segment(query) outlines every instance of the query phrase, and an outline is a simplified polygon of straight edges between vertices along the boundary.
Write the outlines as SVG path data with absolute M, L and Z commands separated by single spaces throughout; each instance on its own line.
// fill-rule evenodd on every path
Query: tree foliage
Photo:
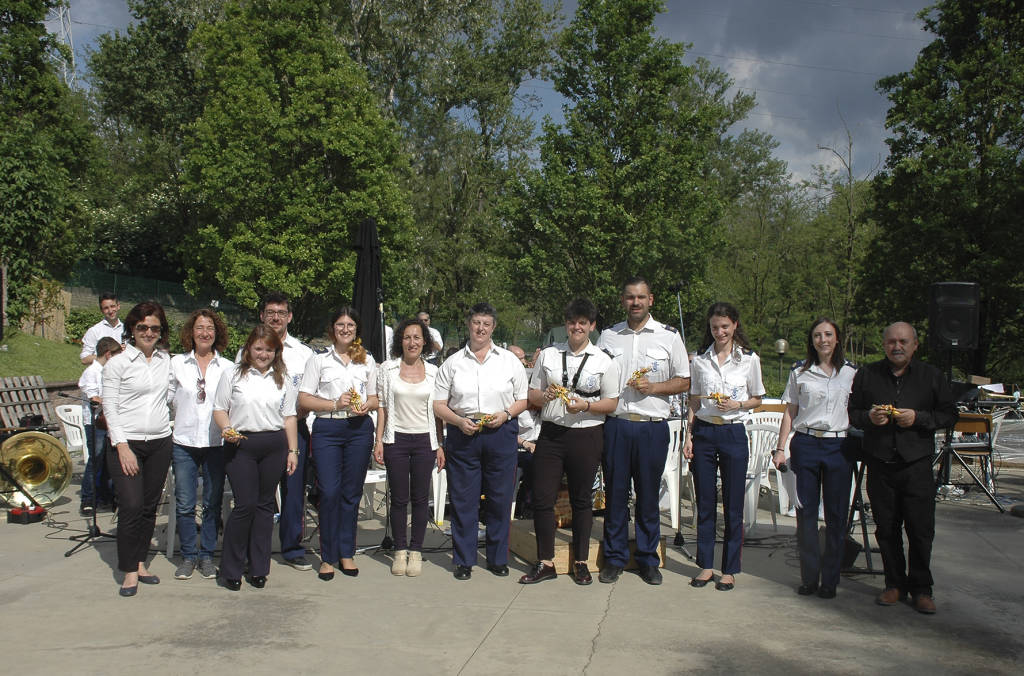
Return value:
M 12 0 L 0 12 L 0 190 L 0 258 L 8 267 L 10 290 L 10 312 L 16 315 L 28 310 L 33 277 L 46 276 L 64 280 L 92 233 L 92 216 L 88 199 L 90 182 L 98 168 L 96 147 L 83 96 L 69 90 L 53 70 L 47 55 L 60 51 L 54 37 L 48 34 L 43 23 L 56 0 Z
M 197 84 L 205 93 L 203 110 L 185 138 L 185 189 L 198 208 L 199 228 L 187 238 L 186 285 L 194 289 L 213 283 L 238 303 L 253 307 L 266 289 L 279 289 L 296 301 L 296 322 L 309 328 L 321 325 L 327 307 L 351 300 L 355 258 L 353 246 L 358 225 L 365 217 L 375 217 L 381 232 L 385 285 L 402 289 L 409 225 L 408 197 L 395 178 L 404 163 L 394 125 L 382 118 L 378 104 L 361 69 L 354 64 L 328 27 L 325 3 L 315 0 L 226 2 L 224 19 L 198 27 L 193 39 L 199 65 Z
M 563 107 L 565 125 L 545 121 L 540 154 L 541 168 L 530 175 L 517 208 L 517 239 L 522 245 L 518 266 L 526 297 L 534 299 L 547 321 L 557 321 L 564 303 L 573 295 L 589 295 L 609 323 L 619 317 L 618 299 L 622 281 L 634 274 L 643 274 L 653 281 L 656 300 L 670 283 L 683 281 L 690 299 L 707 295 L 702 282 L 722 202 L 712 164 L 713 152 L 728 127 L 748 111 L 753 100 L 744 94 L 728 100 L 729 78 L 703 61 L 689 67 L 683 63 L 684 47 L 654 37 L 653 20 L 664 4 L 656 0 L 638 2 L 581 0 L 574 18 L 561 37 L 554 72 L 555 89 L 568 100 Z
M 861 304 L 877 321 L 903 319 L 923 325 L 929 284 L 942 281 L 973 281 L 982 284 L 982 343 L 968 367 L 974 372 L 992 373 L 1020 380 L 1024 377 L 1024 366 L 1019 349 L 1024 337 L 1024 267 L 1024 239 L 1020 235 L 1020 214 L 1024 205 L 1024 21 L 1018 2 L 1008 0 L 941 0 L 922 14 L 926 27 L 936 38 L 921 51 L 912 70 L 880 80 L 879 87 L 893 103 L 887 115 L 890 153 L 884 169 L 874 180 L 874 217 L 882 227 L 868 260 L 868 277 L 860 295 Z

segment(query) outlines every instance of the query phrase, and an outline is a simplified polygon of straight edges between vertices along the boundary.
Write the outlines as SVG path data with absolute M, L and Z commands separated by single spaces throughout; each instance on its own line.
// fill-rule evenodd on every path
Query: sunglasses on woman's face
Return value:
M 139 333 L 143 333 L 148 332 L 159 334 L 162 328 L 159 324 L 155 325 L 140 323 L 135 325 L 134 330 Z

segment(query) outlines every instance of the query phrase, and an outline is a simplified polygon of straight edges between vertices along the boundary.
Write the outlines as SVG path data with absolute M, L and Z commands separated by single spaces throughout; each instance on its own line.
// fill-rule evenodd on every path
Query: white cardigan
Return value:
M 377 378 L 377 392 L 379 400 L 379 406 L 389 411 L 381 441 L 386 444 L 393 444 L 395 439 L 394 418 L 390 413 L 394 406 L 394 391 L 392 385 L 395 379 L 399 377 L 400 358 L 386 360 L 378 369 Z M 435 417 L 433 411 L 433 399 L 429 396 L 426 406 L 431 449 L 436 449 L 441 445 L 437 437 Z M 438 368 L 432 364 L 424 362 L 426 380 L 432 391 Z

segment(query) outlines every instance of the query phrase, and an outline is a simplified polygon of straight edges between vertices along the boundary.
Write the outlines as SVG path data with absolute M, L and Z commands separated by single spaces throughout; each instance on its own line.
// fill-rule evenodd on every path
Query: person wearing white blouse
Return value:
M 850 425 L 847 409 L 856 369 L 844 357 L 842 337 L 836 324 L 828 318 L 819 318 L 812 325 L 807 337 L 807 358 L 792 368 L 782 399 L 787 406 L 780 427 L 778 447 L 773 454 L 772 461 L 777 468 L 785 461 L 784 444 L 792 430 L 795 434 L 790 444 L 791 454 L 790 465 L 796 477 L 798 502 L 797 515 L 797 531 L 802 582 L 798 589 L 800 595 L 818 594 L 820 598 L 833 599 L 839 582 L 853 467 L 852 451 L 847 444 L 847 430 Z M 818 533 L 818 506 L 823 496 L 826 531 L 824 559 L 820 553 Z
M 707 316 L 703 349 L 692 362 L 687 432 L 682 451 L 685 458 L 690 459 L 697 496 L 697 563 L 703 570 L 689 582 L 693 587 L 702 587 L 712 581 L 717 507 L 716 468 L 722 477 L 722 500 L 725 519 L 725 536 L 722 552 L 722 575 L 714 588 L 724 592 L 734 588 L 736 574 L 740 572 L 743 531 L 743 502 L 749 451 L 743 419 L 760 404 L 765 391 L 762 380 L 759 356 L 750 348 L 742 328 L 738 311 L 730 303 L 718 302 L 710 307 Z
M 345 576 L 354 577 L 358 574 L 355 558 L 358 511 L 373 444 L 373 422 L 366 414 L 377 408 L 376 363 L 361 343 L 358 311 L 350 307 L 344 307 L 334 312 L 329 324 L 332 346 L 315 354 L 307 361 L 298 396 L 300 407 L 315 414 L 311 437 L 311 445 L 320 493 L 319 514 L 321 565 L 317 576 L 327 582 L 334 578 L 334 565 L 338 564 Z
M 219 429 L 213 421 L 213 396 L 221 380 L 233 367 L 233 363 L 221 356 L 228 343 L 228 329 L 223 320 L 211 309 L 202 309 L 192 312 L 181 329 L 181 340 L 185 353 L 172 356 L 168 400 L 175 412 L 172 459 L 175 481 L 176 525 L 183 561 L 174 574 L 176 579 L 190 579 L 197 566 L 202 577 L 208 579 L 216 578 L 216 570 L 213 560 L 217 540 L 225 477 L 223 441 Z M 202 528 L 197 532 L 195 512 L 200 471 L 203 477 Z
M 138 583 L 159 584 L 159 578 L 148 571 L 146 561 L 155 524 L 156 513 L 171 459 L 172 447 L 167 395 L 171 357 L 164 350 L 168 333 L 168 324 L 162 307 L 152 301 L 134 306 L 124 320 L 127 344 L 124 351 L 109 360 L 103 370 L 103 410 L 107 421 L 110 444 L 107 457 L 108 468 L 114 483 L 118 506 L 118 527 L 117 531 L 118 569 L 126 573 L 119 594 L 129 597 L 137 593 Z
M 391 572 L 395 575 L 417 576 L 421 573 L 423 544 L 428 518 L 428 501 L 432 470 L 436 462 L 439 470 L 444 468 L 443 431 L 433 412 L 432 397 L 437 367 L 425 360 L 430 340 L 427 326 L 419 319 L 407 319 L 399 324 L 390 347 L 391 359 L 382 364 L 378 371 L 377 391 L 380 400 L 374 454 L 376 461 L 386 465 L 390 492 L 390 521 L 394 539 L 395 554 Z M 407 507 L 412 504 L 412 522 L 411 533 L 407 539 Z
M 225 441 L 225 468 L 234 494 L 234 507 L 225 525 L 220 573 L 228 590 L 240 590 L 243 569 L 248 559 L 249 582 L 257 589 L 266 586 L 270 563 L 276 488 L 283 471 L 293 475 L 298 464 L 296 409 L 296 391 L 289 378 L 283 360 L 283 345 L 277 333 L 264 325 L 258 325 L 249 335 L 236 368 L 220 379 L 213 402 L 213 419 Z

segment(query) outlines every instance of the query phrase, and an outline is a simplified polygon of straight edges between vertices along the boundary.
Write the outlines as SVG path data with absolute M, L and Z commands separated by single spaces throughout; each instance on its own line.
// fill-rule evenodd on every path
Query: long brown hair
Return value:
M 714 338 L 711 333 L 710 320 L 716 316 L 724 317 L 734 322 L 736 325 L 732 338 L 733 342 L 749 350 L 751 349 L 749 342 L 743 330 L 738 311 L 732 304 L 725 302 L 717 302 L 711 305 L 707 313 L 705 324 L 704 342 L 700 352 L 706 351 L 714 342 Z
M 287 371 L 283 359 L 283 345 L 278 335 L 274 331 L 263 324 L 259 324 L 250 333 L 242 350 L 242 355 L 236 371 L 243 378 L 247 376 L 250 368 L 255 368 L 251 360 L 250 351 L 253 344 L 258 341 L 262 341 L 266 346 L 275 350 L 275 356 L 270 367 L 273 371 L 273 377 L 278 389 L 282 389 Z
M 361 323 L 358 311 L 354 308 L 350 306 L 344 306 L 339 308 L 333 313 L 328 326 L 328 337 L 331 339 L 332 343 L 336 343 L 336 337 L 334 325 L 341 317 L 348 316 L 356 325 L 356 337 L 349 346 L 346 353 L 355 364 L 365 364 L 367 352 L 361 341 Z
M 834 321 L 826 317 L 818 317 L 811 326 L 807 336 L 807 356 L 803 364 L 801 371 L 806 371 L 814 364 L 818 364 L 820 361 L 813 340 L 813 333 L 818 326 L 824 323 L 830 324 L 835 332 L 836 344 L 831 357 L 831 364 L 836 371 L 840 370 L 845 363 L 845 354 L 843 346 L 843 339 L 839 328 Z

